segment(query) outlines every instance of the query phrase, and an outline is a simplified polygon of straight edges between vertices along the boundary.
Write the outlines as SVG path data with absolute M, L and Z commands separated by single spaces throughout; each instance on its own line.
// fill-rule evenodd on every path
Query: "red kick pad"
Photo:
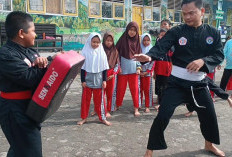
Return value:
M 84 57 L 76 52 L 77 51 L 68 51 L 63 54 L 59 55 L 53 60 L 41 81 L 34 94 L 26 112 L 27 115 L 31 118 L 37 122 L 41 123 L 57 111 L 61 104 L 63 99 L 65 96 L 71 84 L 77 75 L 81 68 L 84 62 Z

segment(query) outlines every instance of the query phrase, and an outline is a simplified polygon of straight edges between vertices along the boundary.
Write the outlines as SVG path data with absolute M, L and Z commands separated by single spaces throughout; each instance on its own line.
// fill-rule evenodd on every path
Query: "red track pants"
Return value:
M 122 105 L 122 104 L 126 89 L 127 85 L 127 81 L 129 84 L 129 86 L 133 101 L 134 105 L 135 108 L 139 108 L 140 104 L 139 95 L 139 86 L 138 75 L 136 74 L 129 74 L 125 75 L 118 75 L 117 86 L 116 103 L 117 107 L 123 106 Z
M 107 81 L 107 85 L 105 91 L 107 99 L 107 110 L 108 112 L 112 111 L 112 102 L 113 94 L 115 86 L 115 78 L 114 76 L 111 80 Z M 114 69 L 109 69 L 111 70 L 107 70 L 107 77 L 112 76 L 110 75 L 114 75 Z
M 93 95 L 94 109 L 97 114 L 99 118 L 99 120 L 106 120 L 105 114 L 106 112 L 105 104 L 104 93 L 103 89 L 99 88 L 97 89 L 86 87 L 87 88 L 83 88 L 82 98 L 81 109 L 81 117 L 82 119 L 86 119 L 88 116 L 90 105 L 92 94 L 93 92 Z
M 143 92 L 145 96 L 145 107 L 149 108 L 150 107 L 153 105 L 153 97 L 152 82 L 152 77 L 148 76 L 150 77 L 140 77 L 140 89 L 141 101 L 142 104 L 143 100 Z

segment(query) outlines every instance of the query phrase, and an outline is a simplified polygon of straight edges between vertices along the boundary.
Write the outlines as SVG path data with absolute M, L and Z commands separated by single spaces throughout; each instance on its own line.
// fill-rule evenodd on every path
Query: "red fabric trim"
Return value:
M 154 70 L 156 75 L 169 76 L 170 76 L 172 68 L 172 63 L 167 61 L 156 61 L 155 64 L 155 68 Z
M 31 99 L 32 97 L 32 91 L 28 91 L 30 90 L 26 91 L 12 92 L 7 93 L 3 92 L 0 93 L 0 96 L 5 99 L 18 100 Z

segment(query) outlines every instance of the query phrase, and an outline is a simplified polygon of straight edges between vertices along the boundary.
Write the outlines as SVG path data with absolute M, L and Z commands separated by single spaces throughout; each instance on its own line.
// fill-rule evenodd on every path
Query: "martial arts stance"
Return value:
M 173 67 L 171 75 L 169 78 L 167 88 L 163 94 L 158 114 L 154 121 L 150 131 L 147 149 L 144 157 L 151 157 L 153 153 L 153 150 L 157 150 L 166 149 L 167 147 L 164 137 L 164 132 L 175 109 L 179 105 L 183 103 L 194 103 L 199 117 L 201 131 L 205 139 L 205 149 L 212 152 L 216 155 L 221 156 L 225 156 L 225 153 L 214 146 L 213 143 L 220 144 L 217 120 L 213 102 L 204 79 L 207 73 L 211 72 L 217 65 L 221 63 L 224 58 L 222 50 L 222 45 L 219 32 L 214 28 L 206 24 L 202 24 L 201 18 L 204 14 L 205 11 L 202 0 L 183 0 L 182 4 L 181 4 L 183 16 L 185 24 L 174 27 L 168 31 L 155 47 L 153 47 L 147 55 L 139 54 L 141 55 L 134 55 L 137 60 L 142 62 L 155 60 L 161 56 L 164 56 L 173 45 L 175 49 L 172 59 Z

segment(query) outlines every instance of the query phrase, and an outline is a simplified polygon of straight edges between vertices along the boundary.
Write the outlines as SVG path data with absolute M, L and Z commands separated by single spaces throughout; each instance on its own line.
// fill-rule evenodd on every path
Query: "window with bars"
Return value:
M 102 2 L 102 17 L 107 18 L 112 18 L 113 17 L 112 14 L 113 8 L 113 4 L 109 2 Z
M 144 17 L 144 20 L 152 21 L 153 19 L 153 14 L 152 7 L 146 6 L 143 7 L 144 11 L 144 15 L 143 13 Z
M 45 13 L 45 4 L 46 6 L 45 2 L 47 1 L 43 0 L 27 0 L 28 10 L 28 12 L 33 13 Z
M 179 22 L 177 23 L 181 22 L 181 12 L 176 11 L 174 15 L 174 18 L 175 22 Z
M 68 15 L 77 16 L 78 14 L 78 1 L 76 0 L 63 0 L 63 14 Z
M 89 7 L 88 5 L 89 9 L 89 17 L 102 17 L 102 13 L 101 0 L 89 0 Z
M 160 18 L 161 14 L 160 8 L 156 7 L 153 7 L 153 21 L 161 21 L 161 16 Z
M 181 10 L 181 1 L 183 0 L 168 0 L 167 9 L 170 9 Z
M 66 15 L 77 16 L 78 14 L 78 0 L 27 0 L 28 12 L 31 13 L 39 13 L 56 14 L 62 14 Z
M 102 3 L 102 16 L 103 18 L 107 18 L 124 19 L 125 17 L 125 13 L 124 0 L 103 0 Z
M 211 8 L 210 4 L 206 4 L 208 3 L 204 4 L 205 12 L 206 14 L 210 14 L 211 12 Z
M 175 12 L 174 9 L 168 9 L 167 11 L 168 15 L 167 13 L 168 17 L 168 18 L 171 22 L 175 22 L 174 21 Z
M 11 11 L 12 9 L 11 10 L 12 6 L 12 0 L 0 0 L 0 11 Z
M 208 24 L 209 24 L 209 14 L 205 14 L 203 19 L 203 23 Z
M 160 11 L 161 4 L 161 0 L 153 0 L 153 21 L 161 21 L 161 9 Z
M 123 4 L 115 3 L 114 2 L 114 7 L 113 12 L 115 20 L 116 19 L 124 19 L 125 17 L 124 18 L 125 14 L 125 9 Z
M 168 19 L 173 22 L 181 22 L 181 10 L 180 12 L 181 8 L 181 0 L 168 0 L 167 6 L 168 12 Z
M 144 5 L 143 9 L 144 13 L 143 12 L 144 18 L 144 20 L 152 21 L 153 19 L 153 11 L 152 6 L 153 0 L 143 0 L 143 5 Z

